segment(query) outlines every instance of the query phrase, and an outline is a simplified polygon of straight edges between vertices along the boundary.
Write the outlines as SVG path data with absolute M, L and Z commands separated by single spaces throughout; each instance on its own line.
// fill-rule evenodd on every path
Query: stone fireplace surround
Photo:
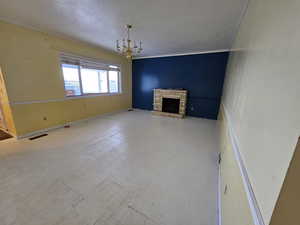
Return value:
M 169 116 L 171 117 L 182 118 L 185 116 L 186 112 L 187 91 L 188 90 L 174 89 L 154 89 L 153 106 L 153 113 L 157 115 Z M 180 99 L 179 109 L 179 113 L 177 114 L 175 113 L 163 112 L 162 107 L 163 102 L 163 98 Z

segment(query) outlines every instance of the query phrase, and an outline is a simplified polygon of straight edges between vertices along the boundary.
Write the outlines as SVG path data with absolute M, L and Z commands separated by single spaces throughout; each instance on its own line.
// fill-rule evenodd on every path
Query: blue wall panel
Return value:
M 187 115 L 212 119 L 217 119 L 225 74 L 229 52 L 223 52 L 221 53 L 215 53 L 192 55 L 165 57 L 133 60 L 132 66 L 133 72 L 133 107 L 141 109 L 152 110 L 153 96 L 153 88 L 183 88 L 188 90 Z

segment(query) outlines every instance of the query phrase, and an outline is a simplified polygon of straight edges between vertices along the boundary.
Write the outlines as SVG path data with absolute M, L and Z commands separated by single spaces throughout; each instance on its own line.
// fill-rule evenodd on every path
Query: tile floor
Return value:
M 32 141 L 25 139 L 18 141 L 11 139 L 0 142 L 0 225 L 6 225 L 215 225 L 217 221 L 217 154 L 218 150 L 217 125 L 215 121 L 194 118 L 178 119 L 156 116 L 144 111 L 134 111 L 105 116 L 75 125 L 68 129 L 60 129 L 50 132 L 48 136 Z

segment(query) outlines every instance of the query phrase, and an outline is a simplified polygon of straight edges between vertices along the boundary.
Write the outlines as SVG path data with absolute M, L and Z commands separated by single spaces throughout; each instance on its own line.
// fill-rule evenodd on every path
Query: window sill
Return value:
M 105 96 L 112 96 L 121 95 L 124 93 L 104 93 L 102 94 L 88 94 L 84 95 L 72 96 L 65 96 L 65 99 L 73 99 L 88 98 L 98 97 Z

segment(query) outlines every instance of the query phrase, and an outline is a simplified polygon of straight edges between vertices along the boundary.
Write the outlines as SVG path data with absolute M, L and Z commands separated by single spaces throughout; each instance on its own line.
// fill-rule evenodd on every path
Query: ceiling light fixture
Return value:
M 142 43 L 140 40 L 139 44 L 139 48 L 137 45 L 136 41 L 133 41 L 133 47 L 132 45 L 132 41 L 130 38 L 130 29 L 132 29 L 132 25 L 128 24 L 126 25 L 127 33 L 127 39 L 126 41 L 123 37 L 122 41 L 122 45 L 121 47 L 118 39 L 116 42 L 116 47 L 117 51 L 122 53 L 128 60 L 132 59 L 132 58 L 135 54 L 139 54 L 143 49 L 142 48 Z

